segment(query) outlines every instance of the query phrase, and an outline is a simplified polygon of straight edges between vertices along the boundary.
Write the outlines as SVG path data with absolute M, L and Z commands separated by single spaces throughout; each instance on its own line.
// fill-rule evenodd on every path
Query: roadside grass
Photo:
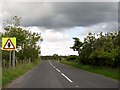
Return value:
M 13 68 L 9 68 L 3 69 L 2 74 L 2 86 L 4 87 L 11 82 L 17 78 L 22 75 L 26 72 L 30 70 L 35 66 L 40 63 L 40 61 L 36 61 L 38 62 L 27 64 L 18 64 L 15 69 Z
M 0 65 L 0 89 L 2 89 L 2 69 Z
M 83 70 L 94 73 L 99 74 L 104 76 L 109 77 L 116 80 L 120 80 L 120 78 L 118 77 L 120 74 L 120 72 L 118 76 L 118 69 L 116 69 L 105 67 L 100 67 L 88 65 L 83 65 L 76 62 L 64 60 L 62 60 L 61 63 L 69 65 Z

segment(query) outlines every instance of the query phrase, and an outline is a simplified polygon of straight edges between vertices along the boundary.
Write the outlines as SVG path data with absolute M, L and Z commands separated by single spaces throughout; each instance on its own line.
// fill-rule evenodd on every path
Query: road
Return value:
M 42 61 L 41 64 L 37 65 L 37 66 L 20 77 L 7 86 L 7 88 L 117 88 L 118 86 L 118 81 L 116 80 L 99 75 L 87 72 L 76 68 L 59 63 L 58 61 L 46 60 L 47 61 Z

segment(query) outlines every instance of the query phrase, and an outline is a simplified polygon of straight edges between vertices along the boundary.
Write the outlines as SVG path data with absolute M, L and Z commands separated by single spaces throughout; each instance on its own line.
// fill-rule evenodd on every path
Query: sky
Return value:
M 38 42 L 38 46 L 39 44 L 41 47 L 41 54 L 44 55 L 51 55 L 55 54 L 62 55 L 78 55 L 78 53 L 69 48 L 72 47 L 74 43 L 73 37 L 78 37 L 82 42 L 86 36 L 89 32 L 95 33 L 97 34 L 101 32 L 113 32 L 116 30 L 118 30 L 118 2 L 107 2 L 109 0 L 105 0 L 106 2 L 46 2 L 48 1 L 43 2 L 39 2 L 36 0 L 35 1 L 37 2 L 21 2 L 18 0 L 11 0 L 11 2 L 10 2 L 7 0 L 6 0 L 2 3 L 0 3 L 2 7 L 0 7 L 0 21 L 4 21 L 12 16 L 16 16 L 15 15 L 22 17 L 21 22 L 21 26 L 26 28 L 33 32 L 40 33 L 43 39 L 43 42 Z M 3 22 L 0 22 L 0 27 L 1 27 Z

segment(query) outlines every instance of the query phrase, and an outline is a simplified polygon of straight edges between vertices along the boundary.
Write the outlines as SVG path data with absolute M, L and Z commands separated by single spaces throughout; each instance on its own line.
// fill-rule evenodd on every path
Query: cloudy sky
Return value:
M 84 38 L 89 32 L 97 33 L 96 34 L 100 32 L 109 32 L 117 30 L 118 26 L 117 24 L 118 20 L 118 3 L 116 2 L 4 2 L 6 3 L 2 3 L 2 12 L 0 12 L 0 18 L 1 16 L 3 20 L 15 15 L 20 16 L 22 17 L 21 22 L 21 26 L 24 27 L 25 27 L 33 32 L 36 32 L 41 33 L 42 36 L 44 40 L 41 44 L 39 42 L 39 44 L 41 47 L 42 55 L 50 55 L 54 54 L 65 55 L 77 55 L 77 52 L 74 51 L 69 48 L 72 46 L 73 46 L 74 42 L 72 38 L 75 37 L 79 37 L 82 42 Z M 1 21 L 0 24 L 0 28 L 2 24 L 2 22 Z

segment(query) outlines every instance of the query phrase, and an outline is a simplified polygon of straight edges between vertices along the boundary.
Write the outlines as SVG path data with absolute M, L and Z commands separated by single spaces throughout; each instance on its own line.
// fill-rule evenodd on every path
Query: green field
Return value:
M 39 60 L 38 62 L 29 64 L 24 64 L 16 65 L 18 66 L 14 69 L 15 68 L 3 69 L 2 78 L 2 84 L 4 88 L 6 85 L 14 80 L 25 73 L 26 72 L 30 70 L 39 63 L 41 62 Z
M 108 77 L 118 80 L 118 69 L 109 68 L 105 67 L 100 67 L 87 65 L 83 65 L 76 62 L 69 61 L 65 60 L 62 60 L 61 63 L 69 65 L 74 67 L 79 68 L 86 71 L 98 74 Z M 120 75 L 120 74 L 119 73 L 119 75 Z M 120 79 L 119 78 L 119 80 L 120 80 Z

